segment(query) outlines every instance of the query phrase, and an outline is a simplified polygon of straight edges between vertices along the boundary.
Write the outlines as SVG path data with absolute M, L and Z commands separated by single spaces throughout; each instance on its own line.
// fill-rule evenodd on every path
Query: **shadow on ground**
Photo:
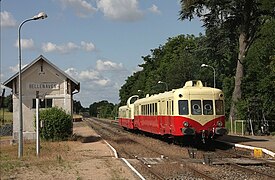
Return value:
M 264 140 L 264 136 L 262 137 L 253 138 L 253 137 L 236 136 L 233 135 L 227 135 L 217 138 L 217 140 L 220 140 L 233 143 L 247 142 L 258 141 L 262 142 L 265 141 L 269 141 L 265 139 Z
M 74 134 L 72 140 L 76 141 L 80 141 L 82 143 L 91 143 L 96 142 L 101 140 L 103 139 L 99 136 L 83 136 Z

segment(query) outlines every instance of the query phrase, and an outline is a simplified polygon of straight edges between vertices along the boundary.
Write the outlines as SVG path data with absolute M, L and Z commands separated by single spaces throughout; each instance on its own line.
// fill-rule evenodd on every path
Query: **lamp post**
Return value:
M 18 78 L 19 84 L 19 134 L 18 139 L 19 143 L 18 150 L 18 156 L 20 159 L 23 155 L 23 122 L 22 105 L 22 88 L 21 71 L 21 51 L 21 41 L 20 32 L 23 25 L 24 24 L 29 21 L 43 19 L 47 18 L 47 16 L 44 12 L 40 12 L 39 14 L 34 16 L 34 17 L 24 20 L 19 26 L 18 31 L 18 44 L 19 62 L 19 74 Z
M 165 84 L 166 86 L 166 91 L 168 91 L 168 84 L 166 82 L 158 81 L 158 84 Z
M 214 89 L 216 86 L 215 73 L 215 68 L 211 66 L 206 64 L 202 64 L 201 67 L 209 67 L 213 69 L 214 79 Z

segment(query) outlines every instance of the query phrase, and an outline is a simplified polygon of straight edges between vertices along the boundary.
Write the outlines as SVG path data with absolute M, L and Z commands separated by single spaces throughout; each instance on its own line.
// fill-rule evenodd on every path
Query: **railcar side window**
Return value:
M 224 113 L 224 108 L 223 101 L 221 100 L 217 100 L 215 101 L 216 115 L 223 115 Z
M 171 104 L 172 108 L 171 106 L 172 109 L 172 115 L 174 115 L 174 103 L 172 99 Z
M 191 100 L 192 114 L 195 115 L 201 115 L 202 114 L 201 107 L 201 100 Z
M 129 109 L 127 118 L 131 118 L 131 109 L 130 111 Z
M 212 100 L 203 100 L 203 114 L 206 115 L 213 115 L 213 104 Z
M 186 100 L 180 100 L 178 101 L 179 111 L 179 115 L 188 115 L 189 114 L 188 105 L 188 101 Z
M 157 115 L 157 103 L 155 103 L 155 113 L 153 114 Z

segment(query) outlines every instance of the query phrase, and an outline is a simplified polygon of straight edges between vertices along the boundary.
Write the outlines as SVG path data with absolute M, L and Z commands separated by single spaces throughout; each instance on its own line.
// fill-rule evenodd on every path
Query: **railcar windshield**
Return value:
M 203 100 L 203 114 L 206 115 L 213 115 L 213 101 L 211 100 Z
M 188 101 L 186 100 L 179 100 L 178 103 L 179 111 L 179 115 L 188 115 L 189 114 L 188 105 Z
M 222 100 L 217 100 L 216 99 L 215 104 L 216 115 L 224 115 L 224 105 Z
M 192 111 L 192 115 L 201 115 L 202 114 L 201 105 L 201 100 L 191 100 L 191 105 L 192 109 L 191 113 Z

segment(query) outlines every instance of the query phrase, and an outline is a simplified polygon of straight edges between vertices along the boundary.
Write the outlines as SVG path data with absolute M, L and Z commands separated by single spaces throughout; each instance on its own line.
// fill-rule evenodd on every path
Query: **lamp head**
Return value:
M 208 67 L 208 65 L 204 64 L 202 64 L 201 67 Z
M 158 83 L 164 83 L 162 81 L 158 81 Z
M 33 19 L 33 20 L 44 19 L 48 17 L 46 13 L 42 12 L 38 13 L 40 14 L 34 16 Z

